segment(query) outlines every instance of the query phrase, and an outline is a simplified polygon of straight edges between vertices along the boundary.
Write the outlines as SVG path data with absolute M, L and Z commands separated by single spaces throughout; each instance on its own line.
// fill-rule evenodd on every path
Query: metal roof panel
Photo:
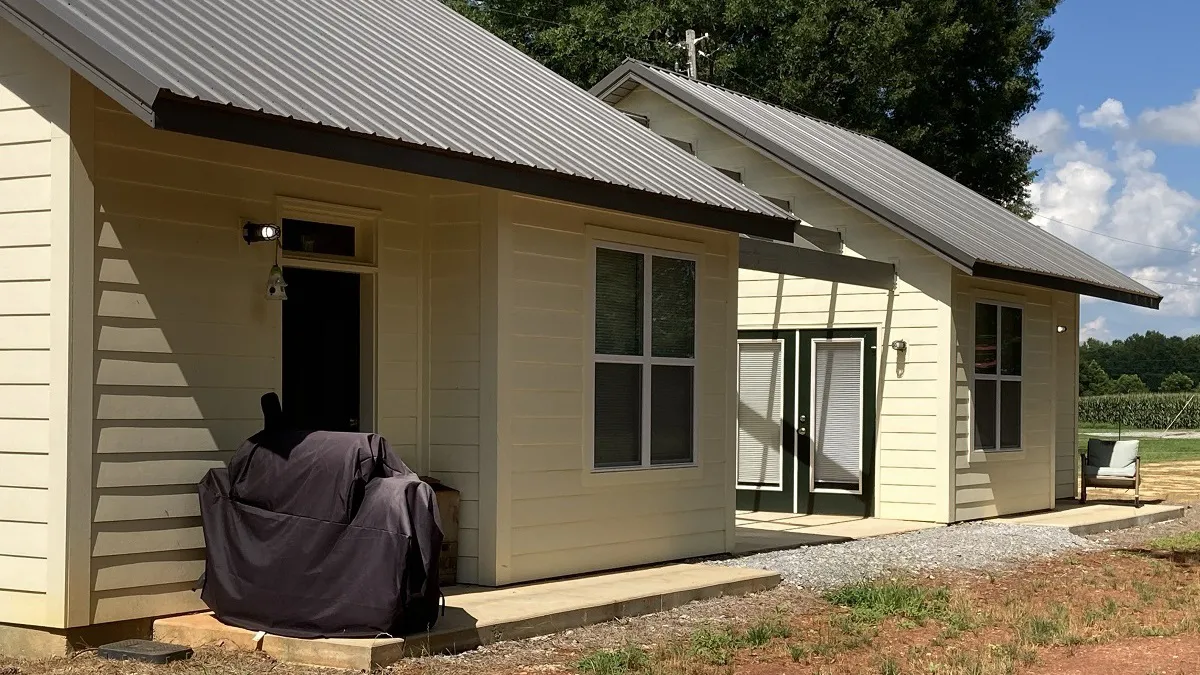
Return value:
M 866 209 L 948 259 L 981 274 L 999 268 L 1070 280 L 1096 288 L 1098 296 L 1156 306 L 1161 296 L 1145 286 L 883 141 L 719 87 L 637 61 L 628 61 L 591 90 L 612 104 L 623 95 L 617 90 L 630 77 L 672 99 L 844 197 L 860 203 Z
M 795 218 L 648 131 L 436 0 L 190 0 L 184 3 L 161 0 L 0 0 L 9 18 L 48 32 L 71 33 L 66 37 L 50 35 L 70 48 L 83 37 L 94 57 L 78 59 L 144 100 L 146 81 L 159 87 L 154 99 L 140 101 L 151 108 L 165 94 L 451 152 L 606 183 L 758 217 L 757 223 L 777 219 L 784 226 Z M 106 63 L 93 63 L 101 53 Z

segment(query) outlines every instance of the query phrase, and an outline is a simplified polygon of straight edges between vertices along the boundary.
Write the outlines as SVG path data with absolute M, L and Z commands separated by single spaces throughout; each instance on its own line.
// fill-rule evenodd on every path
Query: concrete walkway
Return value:
M 806 515 L 745 511 L 738 511 L 736 517 L 736 541 L 734 555 L 742 555 L 828 543 L 835 543 L 872 537 L 896 534 L 943 526 L 934 523 L 842 516 L 811 514 Z
M 282 662 L 368 671 L 394 663 L 407 655 L 466 650 L 501 640 L 523 639 L 615 619 L 668 610 L 695 600 L 765 591 L 781 582 L 778 573 L 761 570 L 698 564 L 679 564 L 502 588 L 459 586 L 446 588 L 446 612 L 431 632 L 401 638 L 353 639 L 338 638 L 309 640 L 266 635 L 257 641 L 254 632 L 221 624 L 210 612 L 155 620 L 154 639 L 194 647 L 216 644 L 248 650 L 261 650 Z
M 1047 526 L 1065 528 L 1075 535 L 1087 535 L 1145 525 L 1183 517 L 1187 507 L 1167 504 L 1144 504 L 1136 509 L 1131 503 L 1091 502 L 1080 504 L 1074 500 L 1059 500 L 1054 510 L 996 518 L 995 521 L 1018 524 Z

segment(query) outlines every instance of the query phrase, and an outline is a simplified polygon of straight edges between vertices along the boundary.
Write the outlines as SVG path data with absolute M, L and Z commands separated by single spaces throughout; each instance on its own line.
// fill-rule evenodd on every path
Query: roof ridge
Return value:
M 855 130 L 821 118 L 806 112 L 794 110 L 785 106 L 761 99 L 725 86 L 709 82 L 677 72 L 628 56 L 625 61 L 635 63 L 657 71 L 708 87 L 729 93 L 788 113 L 793 114 L 836 129 L 857 135 L 875 142 L 887 144 L 883 140 L 866 133 Z

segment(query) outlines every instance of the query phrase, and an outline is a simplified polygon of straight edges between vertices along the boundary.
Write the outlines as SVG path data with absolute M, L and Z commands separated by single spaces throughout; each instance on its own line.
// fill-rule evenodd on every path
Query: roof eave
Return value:
M 153 105 L 156 128 L 199 136 L 451 180 L 605 209 L 748 235 L 790 241 L 794 235 L 795 220 L 733 209 L 543 169 L 430 147 L 173 95 L 165 91 Z
M 1044 288 L 1069 292 L 1151 309 L 1159 309 L 1163 297 L 1152 293 L 1140 293 L 1130 290 L 1114 288 L 1093 283 L 982 262 L 977 262 L 973 269 L 972 274 L 977 277 L 1014 282 Z
M 0 14 L 27 36 L 136 116 L 149 124 L 154 125 L 153 103 L 161 91 L 160 87 L 114 56 L 111 50 L 104 48 L 94 37 L 85 34 L 45 5 L 35 0 L 0 0 Z
M 709 109 L 667 79 L 656 77 L 654 70 L 637 60 L 628 59 L 588 90 L 595 96 L 607 101 L 608 94 L 630 79 L 666 97 L 698 117 L 736 137 L 762 154 L 787 167 L 824 190 L 839 197 L 903 236 L 908 238 L 959 270 L 969 274 L 977 259 L 934 235 L 918 225 L 884 207 L 836 177 L 820 171 L 792 153 L 786 151 L 727 115 Z

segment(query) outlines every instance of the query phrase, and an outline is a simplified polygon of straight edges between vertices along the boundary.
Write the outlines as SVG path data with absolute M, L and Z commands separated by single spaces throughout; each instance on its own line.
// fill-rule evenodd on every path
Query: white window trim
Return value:
M 1025 437 L 1024 401 L 1026 393 L 1023 381 L 1023 375 L 1027 361 L 1025 351 L 1026 324 L 1025 319 L 1028 310 L 1023 304 L 989 297 L 977 297 L 972 300 L 970 353 L 971 361 L 969 366 L 970 380 L 970 408 L 969 412 L 970 436 L 970 452 L 973 457 L 980 458 L 1010 457 L 1017 460 L 1025 456 Z M 997 307 L 997 358 L 996 375 L 975 373 L 975 359 L 977 315 L 980 303 Z M 1000 333 L 1000 310 L 1003 306 L 1021 310 L 1021 353 L 1022 375 L 1014 376 L 1001 374 Z M 976 380 L 996 381 L 996 447 L 984 448 L 976 446 L 975 404 Z M 1015 448 L 1000 448 L 1000 430 L 1002 407 L 1001 382 L 1013 381 L 1022 383 L 1021 392 L 1019 424 L 1020 445 Z
M 589 244 L 589 284 L 588 375 L 585 395 L 588 414 L 585 431 L 587 450 L 587 470 L 595 474 L 635 471 L 685 469 L 699 466 L 700 385 L 701 375 L 699 367 L 700 307 L 701 263 L 699 254 L 602 240 L 591 240 Z M 645 255 L 646 259 L 643 269 L 643 354 L 639 356 L 597 354 L 595 350 L 596 274 L 596 251 L 601 248 Z M 594 376 L 596 363 L 615 363 L 638 364 L 642 366 L 641 427 L 641 463 L 637 465 L 614 467 L 596 467 L 595 462 L 595 391 Z M 689 260 L 695 264 L 693 358 L 652 357 L 652 256 Z M 693 370 L 691 462 L 651 465 L 651 425 L 652 365 L 690 366 Z
M 378 221 L 381 215 L 381 210 L 321 202 L 279 195 L 276 199 L 276 224 L 282 229 L 284 219 L 304 220 L 350 227 L 355 231 L 355 256 L 348 256 L 308 253 L 284 250 L 280 241 L 280 255 L 290 266 L 353 272 L 371 273 L 377 270 L 378 252 Z
M 785 453 L 784 448 L 785 442 L 782 417 L 780 423 L 780 466 L 778 474 L 777 486 L 748 484 L 737 482 L 736 490 L 772 492 L 785 492 L 783 462 Z M 786 341 L 782 339 L 760 338 L 737 339 L 737 352 L 739 363 L 742 344 L 768 343 L 780 345 L 780 357 L 785 363 L 781 363 L 780 372 L 781 377 L 786 374 L 786 364 L 787 348 Z M 737 394 L 740 408 L 741 376 L 740 366 L 736 374 L 736 382 Z M 740 467 L 740 451 L 735 447 L 735 466 Z M 740 424 L 736 428 L 738 436 L 734 437 L 737 445 L 740 434 Z M 780 384 L 786 401 L 786 385 Z M 735 476 L 739 470 L 735 469 Z
M 836 343 L 843 342 L 858 343 L 861 366 L 859 388 L 861 393 L 858 413 L 860 433 L 865 435 L 864 420 L 864 410 L 868 393 L 863 391 L 865 382 L 866 370 L 869 366 L 865 359 L 865 339 L 859 338 L 813 338 L 809 348 L 810 364 L 809 392 L 808 396 L 810 403 L 807 427 L 810 431 L 809 454 L 809 493 L 849 494 L 856 495 L 863 495 L 863 477 L 864 473 L 863 458 L 866 442 L 865 437 L 860 440 L 859 465 L 859 487 L 855 490 L 836 488 L 817 487 L 815 479 L 815 443 L 810 434 L 815 420 L 815 410 L 816 398 L 813 394 L 816 375 L 815 360 L 816 354 L 815 343 Z

